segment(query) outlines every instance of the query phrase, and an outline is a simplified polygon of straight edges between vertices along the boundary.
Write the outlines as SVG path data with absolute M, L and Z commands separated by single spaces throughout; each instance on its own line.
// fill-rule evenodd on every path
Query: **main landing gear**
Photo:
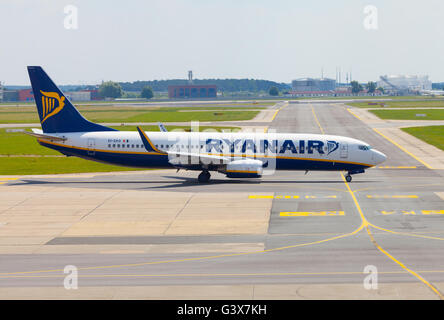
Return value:
M 212 175 L 208 172 L 210 171 L 203 171 L 199 174 L 198 178 L 198 182 L 200 183 L 204 183 L 208 182 L 211 176 Z

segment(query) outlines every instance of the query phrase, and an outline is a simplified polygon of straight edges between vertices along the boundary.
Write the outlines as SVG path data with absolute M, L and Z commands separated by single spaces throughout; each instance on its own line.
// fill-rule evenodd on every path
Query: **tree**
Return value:
M 150 99 L 154 96 L 152 88 L 149 86 L 144 86 L 141 92 L 141 97 L 146 99 Z
M 271 88 L 270 86 L 269 93 L 272 96 L 277 96 L 279 95 L 279 91 L 277 87 L 273 86 Z
M 368 93 L 374 93 L 376 89 L 376 85 L 377 86 L 375 82 L 372 82 L 370 80 L 366 86 Z
M 363 90 L 362 84 L 361 86 L 357 81 L 352 81 L 350 82 L 352 89 L 352 93 L 354 93 L 354 94 L 358 93 Z
M 108 81 L 102 83 L 99 88 L 99 95 L 103 98 L 118 98 L 122 96 L 122 90 L 121 85 L 117 83 L 112 81 Z
M 385 91 L 383 87 L 378 87 L 377 90 L 381 92 L 383 95 Z

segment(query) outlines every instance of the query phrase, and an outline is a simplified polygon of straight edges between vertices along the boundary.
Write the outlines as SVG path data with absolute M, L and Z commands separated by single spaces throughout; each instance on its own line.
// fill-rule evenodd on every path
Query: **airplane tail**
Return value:
M 82 132 L 103 131 L 116 131 L 114 129 L 90 122 L 84 118 L 63 93 L 54 83 L 40 66 L 28 66 L 28 72 L 30 79 L 35 100 L 37 107 L 41 125 L 44 133 Z

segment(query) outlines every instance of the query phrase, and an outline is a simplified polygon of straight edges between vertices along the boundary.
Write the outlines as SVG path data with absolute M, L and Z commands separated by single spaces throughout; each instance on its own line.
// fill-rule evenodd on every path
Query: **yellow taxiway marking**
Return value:
M 421 213 L 424 215 L 431 215 L 444 214 L 444 210 L 421 210 Z
M 429 169 L 433 169 L 430 165 L 413 154 L 397 143 L 383 134 L 378 130 L 375 128 L 373 128 L 374 131 L 390 142 L 409 155 L 419 162 L 421 163 Z
M 347 108 L 347 111 L 359 120 L 361 121 L 363 120 L 350 109 L 352 108 Z
M 272 195 L 251 195 L 250 194 L 249 199 L 272 199 L 275 197 Z
M 432 290 L 442 300 L 444 300 L 444 297 L 439 290 L 430 283 L 424 278 L 416 272 L 406 266 L 400 261 L 394 257 L 380 246 L 376 241 L 370 229 L 370 226 L 376 227 L 369 223 L 365 216 L 353 191 L 352 191 L 343 174 L 340 174 L 353 200 L 361 218 L 362 223 L 360 228 L 365 228 L 369 236 L 371 241 L 378 250 L 380 251 L 397 264 L 403 269 L 414 276 Z
M 247 252 L 227 254 L 199 257 L 170 260 L 152 261 L 128 264 L 114 265 L 97 266 L 87 267 L 79 267 L 78 270 L 93 270 L 110 269 L 119 268 L 138 267 L 142 266 L 162 264 L 183 262 L 200 261 L 207 260 L 230 257 L 251 255 L 254 254 L 281 251 L 294 248 L 315 245 L 351 236 L 359 232 L 363 228 L 359 226 L 359 228 L 349 233 L 341 234 L 328 238 L 306 243 L 300 243 L 298 244 L 280 247 L 263 250 L 259 250 L 254 252 Z M 12 276 L 32 274 L 43 273 L 60 272 L 64 272 L 64 269 L 48 269 L 46 270 L 22 271 L 16 272 L 12 272 L 0 273 L 1 278 Z
M 271 122 L 274 121 L 274 120 L 279 112 L 289 104 L 287 103 L 285 104 L 281 107 L 282 108 L 277 109 L 273 116 L 272 115 Z M 267 133 L 268 131 L 268 126 L 264 129 L 264 133 Z
M 421 238 L 436 240 L 444 241 L 444 238 L 431 236 L 424 235 L 420 234 L 410 233 L 401 232 L 383 228 L 375 225 L 371 224 L 371 226 L 379 230 L 394 234 L 405 236 Z
M 87 275 L 83 274 L 78 276 L 85 278 L 107 278 L 128 277 L 132 278 L 137 277 L 229 277 L 240 276 L 238 277 L 259 276 L 314 276 L 337 275 L 363 275 L 363 271 L 339 271 L 335 272 L 291 272 L 259 273 L 211 273 L 171 274 L 99 274 Z M 0 278 L 64 278 L 67 276 L 63 274 L 59 274 L 55 275 L 27 275 L 5 276 L 0 276 Z M 378 271 L 378 274 L 405 274 L 405 271 Z M 444 270 L 421 270 L 420 273 L 444 273 Z
M 400 199 L 409 198 L 416 199 L 419 197 L 416 195 L 368 195 L 365 197 L 372 199 L 377 199 L 381 198 L 385 199 L 390 198 Z
M 417 157 L 400 145 L 394 141 L 383 134 L 375 128 L 373 128 L 374 131 L 390 142 L 406 153 L 408 154 L 416 160 L 424 165 L 429 169 L 433 169 L 432 167 L 422 160 Z M 346 110 L 362 122 L 362 120 L 349 108 Z
M 317 212 L 280 212 L 280 216 L 290 217 L 295 216 L 303 217 L 312 216 L 343 216 L 345 215 L 344 211 L 321 211 Z
M 404 215 L 415 215 L 419 214 L 426 215 L 444 215 L 444 210 L 421 210 L 417 212 L 413 210 L 395 210 L 385 211 L 383 210 L 379 212 L 383 215 L 392 215 L 398 213 Z
M 317 124 L 322 134 L 325 134 L 324 130 L 321 125 L 318 119 L 314 109 L 313 105 L 310 105 L 312 110 L 312 111 L 315 121 Z
M 380 169 L 415 169 L 418 167 L 414 166 L 380 166 L 376 168 Z
M 274 195 L 276 196 L 270 195 L 249 195 L 249 199 L 298 199 L 302 197 L 306 199 L 317 199 L 324 198 L 335 199 L 338 197 L 335 195 L 319 196 L 305 195 L 307 196 L 291 195 Z
M 20 178 L 0 178 L 0 185 L 3 184 L 8 183 L 6 182 L 13 181 L 18 179 Z

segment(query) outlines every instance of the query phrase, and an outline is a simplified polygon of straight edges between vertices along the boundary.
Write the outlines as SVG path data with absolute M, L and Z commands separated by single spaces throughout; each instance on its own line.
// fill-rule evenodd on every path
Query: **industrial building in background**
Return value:
M 217 98 L 217 85 L 197 85 L 193 84 L 193 76 L 192 71 L 188 71 L 188 85 L 172 85 L 168 86 L 168 94 L 169 98 Z
M 34 101 L 34 97 L 32 89 L 23 89 L 18 91 L 18 95 L 19 101 Z
M 309 96 L 329 96 L 335 94 L 336 86 L 336 80 L 327 78 L 303 78 L 297 79 L 292 81 L 292 95 L 300 97 Z
M 3 87 L 0 81 L 0 102 L 4 101 L 3 100 Z
M 432 83 L 429 79 L 427 75 L 422 76 L 412 75 L 385 75 L 380 77 L 380 79 L 377 84 L 378 87 L 382 87 L 386 93 L 394 95 L 400 95 L 417 94 L 422 92 L 426 90 L 432 90 Z

